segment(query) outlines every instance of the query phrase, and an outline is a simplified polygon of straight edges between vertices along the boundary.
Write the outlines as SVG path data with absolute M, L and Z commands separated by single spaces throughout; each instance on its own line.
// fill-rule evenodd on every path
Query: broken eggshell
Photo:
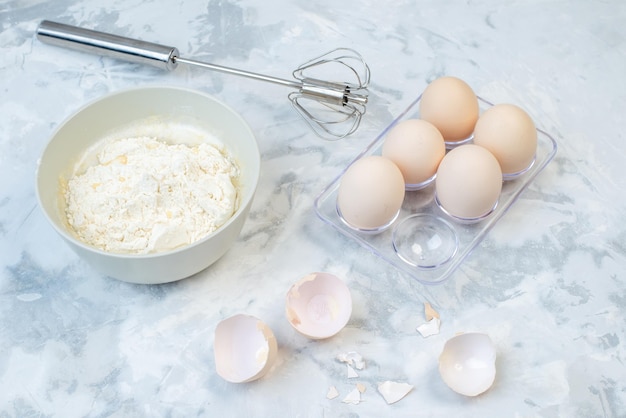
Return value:
M 327 399 L 332 399 L 330 400 L 337 398 L 339 395 L 339 393 L 336 387 L 334 386 L 330 386 L 326 395 Z
M 417 331 L 425 338 L 439 333 L 441 324 L 440 316 L 438 312 L 434 310 L 429 302 L 424 302 L 424 311 L 427 322 L 417 327 Z
M 362 390 L 360 386 L 356 386 L 353 390 L 346 395 L 342 401 L 344 403 L 355 405 L 358 405 L 361 401 L 361 394 L 362 394 L 364 390 L 364 385 Z
M 339 362 L 345 363 L 349 366 L 353 366 L 359 370 L 363 370 L 365 366 L 365 362 L 361 354 L 354 351 L 350 351 L 350 352 L 338 354 L 336 358 Z
M 327 273 L 317 272 L 308 275 L 301 279 L 290 288 L 286 297 L 286 315 L 289 322 L 298 332 L 312 339 L 322 339 L 330 337 L 336 334 L 348 323 L 352 310 L 352 301 L 349 289 L 337 276 Z
M 413 385 L 406 383 L 389 381 L 385 381 L 378 384 L 378 390 L 388 404 L 392 404 L 399 401 L 403 398 L 413 389 Z
M 215 366 L 218 374 L 227 381 L 234 383 L 241 383 L 248 382 L 258 379 L 267 373 L 276 359 L 278 350 L 276 339 L 272 331 L 264 322 L 253 316 L 242 314 L 237 314 L 220 322 L 216 327 L 214 345 Z
M 454 391 L 465 396 L 476 396 L 488 390 L 494 382 L 496 373 L 495 363 L 496 357 L 496 348 L 489 336 L 481 333 L 466 333 L 455 336 L 447 341 L 439 358 L 439 372 L 444 382 Z

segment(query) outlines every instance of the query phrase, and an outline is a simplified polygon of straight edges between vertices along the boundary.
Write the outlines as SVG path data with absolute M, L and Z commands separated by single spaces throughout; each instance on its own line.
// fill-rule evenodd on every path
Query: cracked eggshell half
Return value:
M 476 396 L 488 390 L 492 385 L 495 379 L 496 373 L 495 363 L 496 359 L 496 348 L 489 336 L 481 333 L 465 333 L 455 336 L 447 341 L 439 358 L 439 372 L 444 382 L 454 391 L 465 396 Z
M 242 314 L 237 314 L 222 321 L 216 326 L 214 345 L 215 365 L 218 374 L 227 381 L 234 383 L 240 383 L 249 382 L 260 378 L 268 372 L 276 360 L 278 349 L 276 339 L 272 331 L 264 322 L 253 316 Z
M 333 274 L 320 272 L 315 272 L 302 278 L 290 288 L 286 296 L 286 315 L 289 322 L 298 332 L 312 339 L 324 339 L 334 335 L 344 328 L 350 318 L 352 311 L 352 301 L 350 291 L 343 281 Z

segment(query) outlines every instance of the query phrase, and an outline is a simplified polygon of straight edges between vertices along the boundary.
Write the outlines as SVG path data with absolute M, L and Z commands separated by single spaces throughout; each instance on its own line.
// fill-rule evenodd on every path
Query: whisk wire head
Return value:
M 337 140 L 353 134 L 359 126 L 365 110 L 350 103 L 349 104 L 339 105 L 318 100 L 302 94 L 298 92 L 292 92 L 288 96 L 293 106 L 319 137 L 329 140 Z
M 320 83 L 337 84 L 337 81 L 322 81 L 328 77 L 318 79 L 305 75 L 307 71 L 316 70 L 321 70 L 323 66 L 327 66 L 337 64 L 343 68 L 345 73 L 356 82 L 345 82 L 342 84 L 358 89 L 364 89 L 368 87 L 370 79 L 370 69 L 361 54 L 354 50 L 349 48 L 337 48 L 312 59 L 300 65 L 293 73 L 294 78 L 301 80 L 307 79 L 316 81 Z M 327 73 L 331 70 L 337 73 L 337 66 L 333 69 L 326 68 Z
M 358 52 L 348 48 L 338 48 L 312 59 L 301 65 L 293 72 L 293 76 L 302 82 L 300 90 L 293 92 L 288 96 L 293 106 L 311 127 L 318 136 L 331 140 L 341 139 L 355 132 L 359 126 L 362 118 L 366 111 L 366 105 L 368 100 L 367 89 L 370 79 L 370 70 L 363 58 Z M 341 76 L 350 81 L 327 81 Z

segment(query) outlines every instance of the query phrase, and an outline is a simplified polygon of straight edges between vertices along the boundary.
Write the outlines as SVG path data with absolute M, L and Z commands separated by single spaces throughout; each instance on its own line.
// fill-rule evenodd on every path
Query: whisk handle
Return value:
M 84 52 L 88 52 L 138 63 L 151 65 L 168 70 L 176 69 L 177 64 L 175 60 L 179 53 L 177 48 L 143 41 L 55 22 L 44 20 L 40 24 L 37 30 L 37 38 L 42 42 Z

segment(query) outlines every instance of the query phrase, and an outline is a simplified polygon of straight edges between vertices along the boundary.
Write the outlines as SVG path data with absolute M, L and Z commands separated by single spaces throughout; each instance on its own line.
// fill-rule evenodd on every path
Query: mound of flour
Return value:
M 192 243 L 206 236 L 221 226 L 233 215 L 237 208 L 239 168 L 226 151 L 208 143 L 201 143 L 196 145 L 170 144 L 151 137 L 137 137 L 120 139 L 106 143 L 97 154 L 97 164 L 89 166 L 83 173 L 74 175 L 68 182 L 65 195 L 67 220 L 82 241 L 103 250 L 118 253 L 150 253 L 168 250 Z

